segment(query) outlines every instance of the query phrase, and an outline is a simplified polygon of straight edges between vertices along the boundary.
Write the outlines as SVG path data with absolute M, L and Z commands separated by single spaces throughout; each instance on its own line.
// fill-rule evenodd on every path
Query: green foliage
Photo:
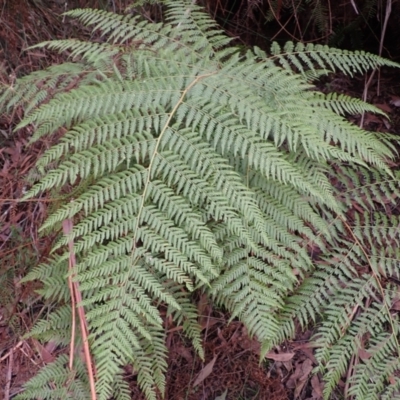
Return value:
M 70 295 L 66 278 L 71 273 L 79 283 L 89 328 L 91 352 L 96 366 L 96 388 L 99 399 L 129 399 L 129 391 L 122 377 L 122 367 L 130 363 L 137 372 L 140 386 L 149 399 L 155 399 L 157 390 L 163 392 L 166 367 L 165 333 L 159 307 L 164 308 L 202 356 L 200 329 L 190 293 L 195 289 L 206 291 L 215 301 L 245 323 L 251 333 L 263 343 L 263 352 L 293 334 L 296 319 L 305 328 L 311 320 L 319 324 L 316 334 L 318 370 L 325 374 L 327 400 L 350 363 L 355 367 L 349 391 L 356 398 L 395 398 L 400 383 L 395 373 L 399 367 L 398 318 L 391 308 L 397 298 L 395 283 L 385 284 L 388 279 L 398 279 L 398 217 L 384 212 L 389 202 L 396 204 L 400 191 L 386 161 L 394 156 L 391 141 L 350 124 L 344 116 L 379 110 L 363 102 L 343 95 L 318 93 L 311 82 L 331 70 L 350 74 L 385 65 L 398 65 L 362 51 L 353 53 L 316 45 L 287 44 L 283 49 L 274 44 L 269 55 L 257 48 L 239 52 L 200 8 L 186 1 L 166 1 L 166 23 L 156 25 L 132 16 L 120 16 L 96 10 L 77 10 L 67 13 L 108 40 L 93 43 L 74 40 L 53 41 L 39 45 L 70 54 L 71 61 L 23 78 L 0 99 L 5 106 L 23 105 L 27 113 L 18 128 L 33 126 L 32 142 L 65 128 L 66 134 L 40 158 L 35 175 L 40 177 L 25 197 L 30 198 L 45 190 L 68 199 L 45 223 L 41 231 L 58 230 L 66 218 L 74 222 L 72 235 L 60 237 L 48 262 L 37 267 L 25 279 L 43 281 L 42 295 L 60 305 L 32 330 L 36 337 L 67 343 L 71 335 Z M 62 356 L 28 383 L 20 398 L 88 398 L 87 379 L 78 360 L 73 380 Z M 73 241 L 78 264 L 73 271 L 68 271 L 68 242 Z M 357 358 L 363 348 L 371 357 Z M 313 260 L 313 248 L 324 255 Z

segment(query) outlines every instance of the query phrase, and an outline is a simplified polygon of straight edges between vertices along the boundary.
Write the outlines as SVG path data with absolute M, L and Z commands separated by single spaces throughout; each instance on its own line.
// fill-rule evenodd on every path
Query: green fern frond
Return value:
M 318 92 L 314 92 L 315 100 L 315 105 L 319 106 L 323 105 L 323 107 L 327 108 L 340 115 L 344 115 L 348 114 L 353 115 L 361 114 L 365 112 L 369 112 L 384 115 L 386 114 L 378 108 L 359 99 L 353 98 L 344 94 L 330 93 L 326 95 L 322 93 Z
M 44 399 L 69 399 L 71 400 L 89 398 L 90 394 L 86 387 L 88 387 L 87 376 L 84 364 L 77 358 L 74 366 L 74 370 L 70 371 L 67 368 L 69 361 L 67 356 L 61 355 L 53 362 L 48 364 L 40 370 L 38 374 L 27 383 L 24 387 L 24 391 L 18 395 L 18 398 L 23 399 L 41 398 Z
M 395 67 L 399 66 L 395 62 L 384 60 L 380 57 L 363 51 L 350 51 L 333 48 L 323 45 L 315 45 L 310 43 L 306 45 L 299 43 L 295 44 L 291 42 L 286 43 L 283 49 L 274 41 L 270 51 L 273 56 L 272 60 L 276 59 L 285 70 L 291 71 L 296 67 L 301 74 L 308 70 L 316 71 L 316 68 L 333 71 L 339 71 L 347 75 L 353 76 L 356 73 L 362 73 L 372 68 L 377 68 L 386 65 Z
M 398 369 L 398 358 L 400 353 L 399 338 L 399 324 L 397 316 L 390 310 L 397 299 L 397 287 L 384 282 L 388 280 L 397 282 L 399 276 L 398 263 L 398 216 L 389 217 L 384 213 L 362 211 L 362 207 L 376 208 L 376 202 L 361 205 L 355 214 L 353 209 L 354 219 L 345 229 L 351 229 L 353 240 L 344 239 L 339 232 L 343 230 L 340 220 L 331 226 L 331 231 L 338 230 L 331 238 L 340 245 L 335 253 L 330 252 L 330 260 L 322 260 L 310 277 L 304 280 L 294 294 L 287 299 L 279 320 L 279 334 L 272 340 L 265 340 L 263 347 L 264 353 L 285 338 L 293 337 L 295 318 L 305 327 L 312 320 L 320 323 L 313 340 L 317 346 L 316 357 L 319 363 L 318 371 L 323 372 L 325 381 L 324 398 L 329 399 L 348 368 L 354 368 L 354 375 L 350 381 L 348 394 L 360 399 L 379 398 L 387 393 L 396 393 L 397 383 L 395 379 L 388 385 L 388 380 Z M 367 185 L 358 187 L 366 192 L 368 185 L 378 187 L 385 192 L 379 194 L 383 199 L 383 193 L 393 195 L 382 181 L 374 182 L 368 181 Z M 361 275 L 361 270 L 370 272 Z
M 311 320 L 320 323 L 315 340 L 319 347 L 316 354 L 327 383 L 324 395 L 328 398 L 366 334 L 371 336 L 372 365 L 379 364 L 378 339 L 385 336 L 391 342 L 384 354 L 394 359 L 395 334 L 372 326 L 371 321 L 398 329 L 391 315 L 389 290 L 381 279 L 398 276 L 394 263 L 398 252 L 380 250 L 375 243 L 388 247 L 398 243 L 395 233 L 396 218 L 385 217 L 380 209 L 367 216 L 373 205 L 395 203 L 399 192 L 387 162 L 393 155 L 393 144 L 372 132 L 367 132 L 345 121 L 344 115 L 379 111 L 365 103 L 346 96 L 318 94 L 310 82 L 327 70 L 338 70 L 350 74 L 383 65 L 399 65 L 367 53 L 352 53 L 320 46 L 287 43 L 283 50 L 274 43 L 271 56 L 257 49 L 240 52 L 199 7 L 184 1 L 166 1 L 166 23 L 153 24 L 136 17 L 116 15 L 97 10 L 75 10 L 66 14 L 104 36 L 100 44 L 71 40 L 48 42 L 42 45 L 66 54 L 75 61 L 22 79 L 1 98 L 7 108 L 32 102 L 18 128 L 34 126 L 33 142 L 60 129 L 67 130 L 59 142 L 46 151 L 37 166 L 40 178 L 25 196 L 30 198 L 45 190 L 64 195 L 66 200 L 43 224 L 42 233 L 60 229 L 61 222 L 68 220 L 74 225 L 70 234 L 57 238 L 51 259 L 32 270 L 24 281 L 36 279 L 43 281 L 42 296 L 62 306 L 36 325 L 32 333 L 47 340 L 57 328 L 64 330 L 57 340 L 66 344 L 70 330 L 68 277 L 79 283 L 88 324 L 91 353 L 97 370 L 96 389 L 99 399 L 128 398 L 129 390 L 122 376 L 122 368 L 130 363 L 136 371 L 139 385 L 149 400 L 164 390 L 167 352 L 161 307 L 182 330 L 203 357 L 197 312 L 191 297 L 192 290 L 201 289 L 245 323 L 250 333 L 263 342 L 263 352 L 294 334 L 295 319 L 305 328 Z M 27 388 L 23 398 L 59 396 L 68 373 L 57 362 Z M 63 378 L 53 394 L 38 388 L 52 379 L 47 371 L 52 369 Z M 351 387 L 357 397 L 365 389 L 358 389 L 361 366 Z M 73 245 L 76 264 L 71 271 L 69 245 Z M 327 254 L 314 260 L 310 247 Z M 67 73 L 70 64 L 78 74 L 76 81 Z M 80 387 L 88 382 L 79 376 L 75 384 Z M 378 380 L 373 390 L 386 391 Z M 382 369 L 386 377 L 397 367 Z M 74 392 L 78 398 L 88 398 L 83 392 Z M 367 264 L 373 273 L 359 270 Z
M 18 80 L 18 90 L 12 86 L 8 87 L 1 93 L 0 100 L 0 105 L 4 111 L 10 110 L 16 106 L 22 106 L 27 114 L 56 94 L 61 93 L 72 88 L 93 80 L 97 76 L 98 72 L 82 64 L 70 63 L 65 63 L 58 65 L 54 65 L 43 71 L 38 71 L 33 73 Z

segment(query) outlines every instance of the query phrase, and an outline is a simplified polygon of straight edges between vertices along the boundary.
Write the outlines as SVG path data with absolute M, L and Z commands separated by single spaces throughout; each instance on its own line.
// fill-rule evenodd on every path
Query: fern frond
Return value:
M 48 364 L 40 370 L 41 371 L 24 386 L 24 391 L 18 395 L 18 398 L 23 399 L 41 398 L 46 399 L 58 398 L 74 400 L 79 399 L 89 398 L 90 394 L 87 388 L 87 379 L 85 367 L 78 357 L 74 366 L 74 370 L 70 371 L 65 367 L 69 364 L 67 355 L 61 355 L 53 362 Z
M 8 107 L 33 101 L 18 128 L 34 125 L 32 143 L 63 128 L 66 132 L 59 142 L 46 151 L 37 166 L 41 179 L 27 192 L 26 199 L 46 190 L 58 194 L 73 186 L 63 205 L 48 217 L 41 231 L 57 230 L 66 218 L 74 223 L 71 234 L 57 238 L 51 260 L 35 268 L 24 280 L 41 279 L 43 296 L 62 305 L 36 326 L 31 333 L 47 339 L 58 328 L 65 332 L 57 339 L 64 344 L 70 331 L 68 277 L 79 283 L 90 336 L 91 349 L 97 372 L 96 387 L 99 399 L 128 398 L 128 387 L 122 378 L 122 368 L 129 363 L 137 370 L 139 385 L 149 399 L 155 399 L 157 391 L 164 392 L 166 364 L 165 330 L 159 308 L 163 308 L 180 327 L 203 357 L 196 311 L 190 296 L 195 287 L 209 293 L 214 300 L 244 322 L 250 333 L 263 342 L 263 351 L 293 335 L 295 318 L 305 327 L 311 320 L 321 322 L 316 338 L 321 371 L 325 371 L 327 399 L 349 364 L 349 356 L 360 348 L 364 333 L 371 336 L 372 365 L 379 363 L 378 339 L 385 336 L 390 342 L 384 354 L 394 359 L 397 322 L 391 317 L 389 289 L 382 284 L 382 279 L 397 276 L 394 264 L 397 252 L 378 250 L 373 238 L 384 247 L 399 243 L 392 228 L 397 219 L 386 217 L 377 209 L 370 225 L 360 207 L 369 212 L 372 204 L 386 204 L 397 200 L 399 189 L 386 161 L 393 156 L 393 145 L 372 132 L 366 132 L 343 119 L 346 114 L 380 111 L 351 97 L 318 94 L 309 81 L 330 69 L 350 74 L 383 65 L 398 65 L 368 53 L 352 53 L 320 46 L 287 43 L 284 50 L 274 43 L 271 56 L 257 49 L 240 52 L 199 7 L 184 1 L 166 1 L 166 23 L 152 24 L 137 17 L 119 16 L 97 10 L 75 10 L 66 14 L 103 35 L 102 44 L 71 40 L 48 42 L 42 45 L 67 54 L 75 61 L 23 79 L 2 98 Z M 47 371 L 27 389 L 25 398 L 53 396 L 38 387 L 50 378 Z M 64 377 L 53 393 L 60 395 L 66 372 L 57 363 L 48 367 Z M 69 245 L 73 244 L 76 265 L 71 272 L 68 267 Z M 391 324 L 393 333 L 375 329 L 370 323 Z M 314 261 L 310 247 L 328 253 Z M 67 70 L 71 64 L 79 75 L 76 83 Z M 344 193 L 341 185 L 352 181 L 356 182 Z M 360 270 L 360 265 L 369 265 L 371 275 Z M 362 205 L 352 213 L 355 198 Z M 380 380 L 373 389 L 384 392 Z M 395 370 L 381 368 L 386 377 Z M 355 378 L 354 393 L 361 393 Z M 87 383 L 79 377 L 77 387 Z M 27 83 L 36 82 L 30 91 Z
M 383 59 L 376 55 L 362 51 L 351 51 L 333 48 L 323 45 L 315 45 L 310 43 L 306 45 L 299 43 L 295 44 L 291 42 L 286 43 L 283 49 L 275 42 L 271 46 L 271 53 L 285 70 L 292 71 L 294 66 L 301 73 L 310 70 L 314 71 L 318 68 L 334 71 L 339 71 L 347 75 L 353 76 L 356 73 L 362 73 L 372 68 L 372 69 L 386 65 L 397 67 L 397 63 Z

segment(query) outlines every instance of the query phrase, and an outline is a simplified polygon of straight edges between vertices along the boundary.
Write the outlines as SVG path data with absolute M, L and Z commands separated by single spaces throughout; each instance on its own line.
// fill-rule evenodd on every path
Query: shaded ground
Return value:
M 22 385 L 44 365 L 53 360 L 59 350 L 48 344 L 44 346 L 32 339 L 26 340 L 20 339 L 46 310 L 35 290 L 39 288 L 33 284 L 21 286 L 18 281 L 49 252 L 54 237 L 38 237 L 37 228 L 55 204 L 49 204 L 45 196 L 35 202 L 19 204 L 15 201 L 23 195 L 27 181 L 27 175 L 40 155 L 51 144 L 45 141 L 26 148 L 31 132 L 27 129 L 12 135 L 13 128 L 22 115 L 22 110 L 16 110 L 14 114 L 0 116 L 0 185 L 1 189 L 0 212 L 0 398 L 10 399 L 21 390 Z M 169 352 L 166 399 L 176 400 L 225 399 L 261 400 L 320 399 L 322 395 L 322 385 L 318 376 L 312 377 L 311 371 L 316 365 L 309 339 L 312 333 L 298 334 L 297 340 L 285 344 L 269 355 L 267 361 L 259 365 L 259 346 L 256 341 L 249 338 L 244 327 L 237 321 L 227 325 L 228 316 L 206 304 L 199 304 L 206 359 L 204 363 L 195 355 L 191 346 L 182 336 L 180 327 L 166 326 Z M 43 67 L 57 61 L 57 57 L 34 50 L 23 52 L 29 45 L 45 40 L 67 37 L 77 28 L 64 25 L 57 15 L 63 11 L 63 1 L 34 1 L 14 0 L 5 2 L 0 11 L 0 84 L 11 85 L 15 77 Z M 364 126 L 373 130 L 400 134 L 400 82 L 396 73 L 383 71 L 379 94 L 375 80 L 368 91 L 368 100 L 390 115 L 390 119 L 369 115 L 364 118 Z M 320 89 L 339 92 L 361 97 L 365 86 L 364 78 L 349 79 L 338 76 L 328 81 Z M 142 399 L 136 385 L 136 377 L 133 370 L 126 368 L 126 379 L 131 383 L 132 399 Z M 101 2 L 82 0 L 68 3 L 78 6 L 92 6 Z M 128 5 L 123 1 L 114 1 L 112 5 L 118 10 Z M 352 122 L 359 123 L 359 117 Z

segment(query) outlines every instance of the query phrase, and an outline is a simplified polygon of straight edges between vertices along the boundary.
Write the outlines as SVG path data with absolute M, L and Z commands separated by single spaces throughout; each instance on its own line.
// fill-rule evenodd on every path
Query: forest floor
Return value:
M 31 147 L 26 146 L 31 133 L 28 128 L 13 134 L 14 128 L 22 116 L 22 110 L 16 110 L 9 115 L 0 115 L 0 184 L 1 190 L 0 211 L 0 398 L 11 399 L 20 392 L 23 384 L 64 350 L 53 346 L 51 342 L 42 344 L 33 339 L 22 339 L 24 335 L 45 312 L 46 308 L 37 292 L 41 284 L 20 285 L 19 281 L 32 267 L 45 258 L 49 253 L 54 237 L 40 237 L 36 231 L 51 209 L 58 206 L 48 202 L 46 195 L 34 202 L 18 204 L 27 184 L 27 176 L 38 158 L 51 143 L 44 141 Z M 205 361 L 201 361 L 195 354 L 192 347 L 183 337 L 179 326 L 169 326 L 169 320 L 165 320 L 167 344 L 169 351 L 166 394 L 165 400 L 219 400 L 230 399 L 257 400 L 322 399 L 323 386 L 320 377 L 311 373 L 316 364 L 311 341 L 312 331 L 299 332 L 295 340 L 283 344 L 267 357 L 266 361 L 259 363 L 259 346 L 256 340 L 249 338 L 243 325 L 236 321 L 228 323 L 229 316 L 212 306 L 206 298 L 198 297 L 197 302 L 204 341 Z M 67 37 L 73 32 L 76 37 L 77 27 L 64 25 L 62 19 L 57 17 L 63 10 L 63 2 L 53 1 L 28 2 L 13 0 L 0 10 L 0 85 L 12 85 L 16 77 L 58 62 L 60 57 L 37 50 L 25 51 L 28 46 L 45 40 Z M 400 74 L 384 71 L 381 78 L 376 76 L 368 90 L 368 100 L 387 113 L 390 119 L 373 115 L 365 115 L 364 128 L 382 132 L 390 132 L 400 135 Z M 364 77 L 352 79 L 336 76 L 322 86 L 322 90 L 339 92 L 361 98 L 365 87 Z M 136 385 L 136 374 L 126 366 L 126 379 L 131 383 L 132 399 L 143 399 Z M 83 5 L 91 5 L 89 0 L 77 2 Z M 125 5 L 121 1 L 114 3 L 121 8 Z M 379 79 L 380 93 L 376 93 Z M 356 118 L 352 121 L 358 124 L 360 119 Z

